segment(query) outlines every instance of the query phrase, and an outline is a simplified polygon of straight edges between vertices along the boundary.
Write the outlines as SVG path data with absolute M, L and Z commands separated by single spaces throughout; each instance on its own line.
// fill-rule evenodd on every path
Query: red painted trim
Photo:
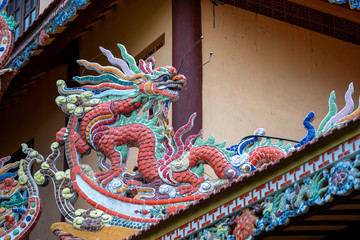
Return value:
M 202 36 L 201 25 L 201 5 L 200 0 L 172 0 L 172 26 L 173 42 L 172 58 L 173 66 L 178 70 L 183 56 L 194 44 Z M 193 128 L 187 135 L 198 133 L 202 127 L 202 68 L 197 68 L 185 75 L 188 80 L 186 86 L 181 90 L 179 100 L 173 104 L 172 123 L 175 131 L 186 124 L 191 114 L 195 112 L 197 113 Z M 202 65 L 202 46 L 200 42 L 185 59 L 180 73 L 184 73 L 192 67 Z

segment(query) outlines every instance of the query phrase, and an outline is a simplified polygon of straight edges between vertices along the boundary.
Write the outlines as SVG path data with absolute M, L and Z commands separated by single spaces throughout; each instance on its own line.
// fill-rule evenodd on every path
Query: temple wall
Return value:
M 332 90 L 336 90 L 338 111 L 342 109 L 345 103 L 344 96 L 350 82 L 354 82 L 355 92 L 353 96 L 356 108 L 358 105 L 360 70 L 357 66 L 357 60 L 360 53 L 360 46 L 343 41 L 261 15 L 225 4 L 215 7 L 215 18 L 213 18 L 213 6 L 210 1 L 202 0 L 202 31 L 205 38 L 203 42 L 203 62 L 207 61 L 209 51 L 214 52 L 213 59 L 203 70 L 203 126 L 206 138 L 210 133 L 219 141 L 226 139 L 229 144 L 236 144 L 242 137 L 253 134 L 254 129 L 261 127 L 267 129 L 267 135 L 301 140 L 307 133 L 302 124 L 303 120 L 310 111 L 314 111 L 317 115 L 313 125 L 317 128 L 320 122 L 328 112 L 328 99 Z

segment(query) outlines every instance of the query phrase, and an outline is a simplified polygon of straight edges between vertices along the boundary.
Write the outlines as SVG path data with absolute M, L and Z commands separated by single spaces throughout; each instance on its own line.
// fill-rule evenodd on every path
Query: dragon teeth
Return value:
M 166 89 L 166 93 L 167 92 L 171 94 L 176 95 L 179 93 L 177 91 L 173 91 L 168 89 Z
M 166 87 L 176 87 L 181 89 L 182 87 L 182 85 L 178 84 L 170 84 Z
M 182 85 L 180 84 L 169 84 L 167 85 L 163 85 L 158 87 L 158 89 L 164 89 L 172 87 L 175 87 L 181 89 L 182 87 Z

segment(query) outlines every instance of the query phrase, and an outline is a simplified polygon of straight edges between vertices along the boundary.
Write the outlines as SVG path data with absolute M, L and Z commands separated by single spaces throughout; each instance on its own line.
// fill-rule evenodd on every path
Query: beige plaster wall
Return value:
M 40 0 L 39 3 L 39 15 L 43 13 L 43 12 L 53 0 Z
M 211 133 L 219 142 L 226 138 L 228 145 L 237 143 L 244 136 L 253 134 L 254 129 L 261 127 L 267 129 L 267 135 L 301 140 L 306 134 L 302 121 L 310 111 L 316 112 L 316 119 L 313 125 L 317 128 L 320 122 L 328 112 L 328 99 L 332 90 L 336 89 L 338 111 L 344 106 L 344 95 L 350 82 L 354 82 L 355 91 L 354 101 L 357 108 L 358 104 L 360 71 L 357 60 L 360 53 L 360 46 L 349 43 L 321 34 L 251 12 L 228 5 L 215 7 L 215 29 L 213 25 L 213 7 L 210 1 L 202 0 L 202 30 L 205 37 L 203 41 L 203 61 L 207 61 L 207 52 L 214 51 L 212 62 L 204 67 L 203 74 L 203 126 L 206 138 Z
M 41 75 L 39 80 L 34 81 L 30 88 L 20 96 L 15 99 L 14 103 L 8 106 L 5 111 L 0 111 L 0 130 L 1 134 L 0 143 L 0 153 L 2 157 L 12 154 L 21 147 L 20 144 L 26 142 L 34 137 L 34 149 L 36 150 L 46 158 L 51 152 L 50 147 L 51 143 L 55 141 L 55 134 L 65 123 L 65 117 L 61 110 L 55 105 L 55 99 L 58 95 L 55 82 L 61 77 L 66 76 L 67 66 L 62 66 Z M 44 239 L 48 240 L 52 239 L 56 239 L 50 229 L 51 223 L 60 221 L 61 217 L 57 209 L 53 191 L 53 187 L 51 181 L 47 187 L 39 187 L 40 195 L 43 205 L 43 213 L 38 223 L 32 233 L 30 239 Z M 38 164 L 34 163 L 34 169 L 39 168 Z M 62 168 L 62 161 L 58 166 Z

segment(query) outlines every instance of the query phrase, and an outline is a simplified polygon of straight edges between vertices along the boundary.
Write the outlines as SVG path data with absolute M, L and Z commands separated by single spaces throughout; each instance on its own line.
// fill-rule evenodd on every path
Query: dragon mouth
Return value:
M 169 83 L 165 85 L 158 86 L 157 89 L 166 91 L 168 93 L 172 95 L 176 95 L 177 96 L 181 90 L 183 86 L 183 84 L 179 83 Z
M 182 85 L 180 84 L 170 84 L 164 89 L 170 92 L 179 93 L 177 92 L 181 91 L 182 87 Z

